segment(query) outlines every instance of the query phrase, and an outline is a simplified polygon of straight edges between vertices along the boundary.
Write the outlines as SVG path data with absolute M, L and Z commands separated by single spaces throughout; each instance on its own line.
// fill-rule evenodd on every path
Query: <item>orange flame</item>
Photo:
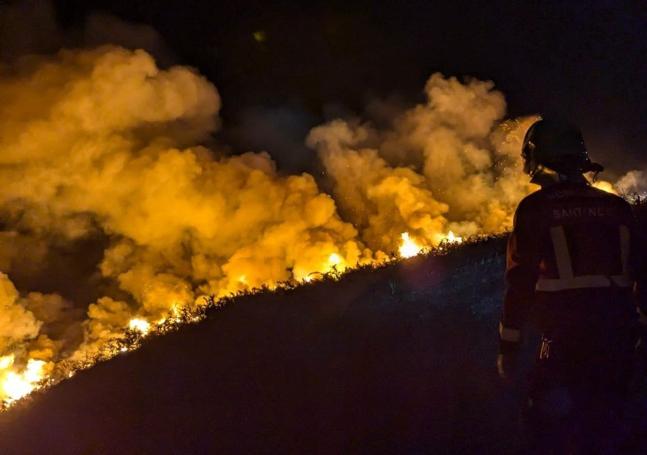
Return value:
M 29 359 L 25 368 L 21 371 L 12 369 L 14 362 L 14 354 L 0 357 L 0 386 L 5 404 L 9 405 L 26 396 L 38 388 L 45 375 L 45 368 L 46 362 L 41 360 Z
M 409 258 L 420 254 L 423 249 L 423 246 L 414 241 L 410 236 L 408 232 L 401 233 L 401 238 L 402 242 L 399 248 L 399 253 L 401 257 L 405 258 Z

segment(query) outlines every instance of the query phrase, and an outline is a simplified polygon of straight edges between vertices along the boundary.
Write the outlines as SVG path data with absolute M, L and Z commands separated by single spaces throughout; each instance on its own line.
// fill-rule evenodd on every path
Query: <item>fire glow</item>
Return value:
M 285 175 L 266 152 L 235 154 L 205 147 L 219 124 L 220 95 L 211 83 L 191 69 L 179 66 L 160 70 L 148 53 L 107 46 L 93 50 L 71 50 L 49 57 L 34 57 L 23 66 L 0 74 L 0 180 L 0 213 L 4 231 L 0 231 L 0 403 L 6 408 L 32 392 L 73 376 L 76 371 L 137 348 L 142 339 L 203 319 L 205 309 L 239 293 L 266 292 L 338 277 L 358 267 L 374 267 L 462 242 L 466 238 L 509 230 L 517 202 L 532 190 L 521 170 L 519 151 L 524 133 L 535 117 L 506 120 L 504 96 L 488 82 L 431 75 L 425 87 L 427 101 L 395 115 L 388 132 L 368 123 L 337 119 L 312 129 L 305 140 L 325 170 L 325 184 L 310 174 Z M 103 250 L 94 272 L 113 288 L 92 302 L 69 302 L 62 293 L 31 292 L 37 285 L 18 290 L 10 278 L 21 267 L 37 269 L 46 264 L 50 252 L 88 238 L 100 238 Z
M 401 257 L 405 258 L 409 258 L 418 255 L 423 250 L 423 246 L 420 245 L 410 238 L 409 232 L 405 232 L 401 234 L 402 243 L 399 248 L 399 253 Z
M 129 330 L 133 330 L 145 335 L 149 332 L 151 328 L 151 324 L 147 321 L 143 319 L 139 318 L 134 318 L 129 321 L 128 326 Z
M 429 251 L 430 248 L 420 244 L 411 238 L 408 232 L 401 233 L 401 243 L 398 250 L 400 258 L 410 258 Z M 439 235 L 437 244 L 440 246 L 446 245 L 461 244 L 463 241 L 462 237 L 456 236 L 451 230 L 445 235 Z
M 39 360 L 29 359 L 25 367 L 21 370 L 15 370 L 12 368 L 14 363 L 14 355 L 0 357 L 0 387 L 5 405 L 9 405 L 26 396 L 39 387 L 39 383 L 45 378 L 44 369 L 46 362 Z
M 15 357 L 11 354 L 0 358 L 0 395 L 4 409 L 8 408 L 18 401 L 36 390 L 41 389 L 47 377 L 45 370 L 46 361 L 29 359 L 24 368 L 20 369 L 15 367 L 14 363 Z M 177 305 L 173 305 L 169 317 L 160 319 L 154 324 L 142 317 L 136 317 L 129 320 L 125 328 L 143 338 L 160 330 L 168 330 L 169 326 L 174 326 L 183 322 L 177 315 Z M 328 257 L 326 263 L 322 265 L 321 271 L 307 275 L 303 278 L 302 283 L 311 283 L 316 275 L 323 277 L 334 271 L 336 275 L 333 277 L 338 278 L 339 274 L 350 269 L 344 266 L 344 258 L 337 253 L 332 252 Z M 404 231 L 401 235 L 402 242 L 399 248 L 399 258 L 409 258 L 425 252 L 429 250 L 412 240 L 408 233 Z M 122 345 L 118 350 L 111 352 L 104 352 L 104 357 L 109 358 L 120 353 L 126 353 L 137 346 Z M 463 240 L 456 236 L 450 231 L 441 242 L 459 243 Z M 77 370 L 73 368 L 65 373 L 65 378 L 72 378 Z M 188 322 L 199 322 L 202 318 L 197 314 Z M 240 283 L 245 284 L 246 279 L 244 275 L 240 277 Z M 389 262 L 398 258 L 390 258 L 384 262 Z

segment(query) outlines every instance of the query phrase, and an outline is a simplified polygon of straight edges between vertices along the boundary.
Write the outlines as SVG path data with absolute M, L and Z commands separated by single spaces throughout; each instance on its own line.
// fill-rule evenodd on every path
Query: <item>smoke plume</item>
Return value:
M 0 114 L 0 175 L 4 184 L 0 204 L 5 236 L 27 239 L 43 248 L 89 236 L 104 236 L 108 243 L 98 268 L 103 278 L 115 283 L 118 290 L 89 304 L 84 321 L 81 345 L 63 355 L 81 359 L 98 353 L 107 341 L 122 333 L 134 317 L 154 324 L 202 303 L 201 295 L 222 296 L 239 290 L 308 278 L 310 274 L 372 261 L 375 254 L 364 247 L 352 225 L 339 218 L 333 198 L 320 192 L 312 175 L 280 176 L 269 154 L 260 152 L 226 157 L 200 146 L 218 126 L 219 94 L 210 83 L 190 69 L 180 66 L 161 71 L 147 52 L 105 47 L 90 51 L 64 51 L 51 58 L 26 58 L 0 77 L 0 96 L 4 101 Z M 11 355 L 25 363 L 28 351 L 44 343 L 42 336 L 53 342 L 48 360 L 61 361 L 63 340 L 52 340 L 43 331 L 52 315 L 42 309 L 46 301 L 51 313 L 65 305 L 62 296 L 30 294 L 30 299 L 21 301 L 12 283 L 3 275 L 2 356 Z M 17 253 L 9 240 L 0 256 L 5 272 L 12 274 Z M 19 259 L 37 262 L 45 253 L 30 258 L 24 251 Z M 32 307 L 30 300 L 39 300 L 39 311 Z
M 633 170 L 628 172 L 619 179 L 615 185 L 619 192 L 630 197 L 637 196 L 644 200 L 647 196 L 647 179 L 645 175 L 645 171 L 637 170 Z
M 433 74 L 425 88 L 427 102 L 395 115 L 391 128 L 379 130 L 367 124 L 337 120 L 316 128 L 308 136 L 307 143 L 318 150 L 323 164 L 334 185 L 334 193 L 344 216 L 360 229 L 363 238 L 370 247 L 394 251 L 402 232 L 407 231 L 425 245 L 437 244 L 450 230 L 463 236 L 501 232 L 510 227 L 515 206 L 530 189 L 530 184 L 521 171 L 520 146 L 526 130 L 536 117 L 504 121 L 505 103 L 503 94 L 493 89 L 493 83 L 471 80 L 464 84 L 455 79 Z
M 29 56 L 0 69 L 0 177 L 3 183 L 0 206 L 0 400 L 9 404 L 32 391 L 43 380 L 57 380 L 73 373 L 72 360 L 86 363 L 117 354 L 113 341 L 132 330 L 142 335 L 204 305 L 206 296 L 223 297 L 239 291 L 308 281 L 327 273 L 385 261 L 406 241 L 412 242 L 414 255 L 420 248 L 436 246 L 446 240 L 508 230 L 516 203 L 532 189 L 521 171 L 519 151 L 522 138 L 533 117 L 505 121 L 505 99 L 490 82 L 457 80 L 434 73 L 425 86 L 426 102 L 409 109 L 382 109 L 389 117 L 382 128 L 359 120 L 335 120 L 312 129 L 305 142 L 317 152 L 326 175 L 319 183 L 311 174 L 282 175 L 268 153 L 261 151 L 232 155 L 207 145 L 219 125 L 220 96 L 212 84 L 189 67 L 174 66 L 161 70 L 148 52 L 106 45 L 92 50 L 64 50 L 50 57 Z M 54 277 L 64 276 L 68 286 L 93 288 L 90 293 L 75 295 Z M 77 262 L 60 258 L 73 254 L 79 258 Z M 622 179 L 626 187 L 637 174 Z M 332 196 L 320 188 L 332 187 Z M 94 295 L 80 301 L 78 295 Z

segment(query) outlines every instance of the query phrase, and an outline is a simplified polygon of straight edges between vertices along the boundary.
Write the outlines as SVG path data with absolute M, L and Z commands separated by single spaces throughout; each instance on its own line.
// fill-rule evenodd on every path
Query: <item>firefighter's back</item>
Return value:
M 624 325 L 633 320 L 636 314 L 631 295 L 633 282 L 630 275 L 633 222 L 631 206 L 621 198 L 583 183 L 563 182 L 543 188 L 529 197 L 520 206 L 520 210 L 528 210 L 526 219 L 534 220 L 539 248 L 540 258 L 535 294 L 535 308 L 541 328 L 546 330 L 565 326 L 573 329 L 580 327 L 587 329 L 599 325 Z

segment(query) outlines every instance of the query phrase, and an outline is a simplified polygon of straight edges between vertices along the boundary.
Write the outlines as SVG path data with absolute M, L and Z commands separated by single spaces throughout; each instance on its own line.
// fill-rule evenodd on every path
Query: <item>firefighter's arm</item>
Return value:
M 513 230 L 509 238 L 507 248 L 507 260 L 505 278 L 506 286 L 501 320 L 499 326 L 500 353 L 504 354 L 516 352 L 521 342 L 521 332 L 525 324 L 534 296 L 540 258 L 539 252 L 538 223 L 536 210 L 529 207 L 522 201 L 515 214 Z
M 636 283 L 636 301 L 640 317 L 640 322 L 647 328 L 647 229 L 647 203 L 641 203 L 636 208 L 636 216 L 634 219 L 634 224 L 631 235 L 632 243 L 631 253 L 632 257 L 632 267 Z

